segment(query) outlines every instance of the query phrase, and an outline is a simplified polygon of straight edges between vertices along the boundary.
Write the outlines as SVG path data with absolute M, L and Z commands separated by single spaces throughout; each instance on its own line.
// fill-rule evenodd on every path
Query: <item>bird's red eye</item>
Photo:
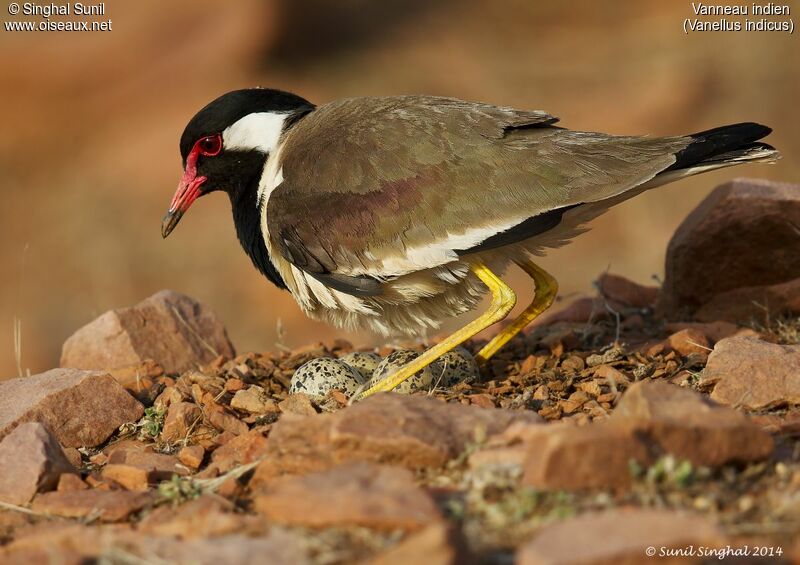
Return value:
M 221 152 L 222 146 L 222 137 L 217 133 L 216 135 L 209 136 L 202 138 L 197 142 L 197 146 L 201 154 L 205 156 L 216 156 Z

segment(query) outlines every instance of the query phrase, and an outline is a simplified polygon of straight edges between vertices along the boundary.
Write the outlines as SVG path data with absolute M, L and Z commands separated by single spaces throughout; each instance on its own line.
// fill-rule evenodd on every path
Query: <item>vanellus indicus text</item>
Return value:
M 297 95 L 271 89 L 247 89 L 224 94 L 199 111 L 187 125 L 179 142 L 185 170 L 161 229 L 165 238 L 196 199 L 218 189 L 229 194 L 238 238 L 257 269 L 277 286 L 288 290 L 307 315 L 347 328 L 369 328 L 383 334 L 413 333 L 473 308 L 487 290 L 492 294 L 491 307 L 483 314 L 363 394 L 389 390 L 467 339 L 507 316 L 517 298 L 500 277 L 512 261 L 535 280 L 535 298 L 521 314 L 478 353 L 478 362 L 484 362 L 551 304 L 558 288 L 555 279 L 532 262 L 531 257 L 564 244 L 584 230 L 583 225 L 609 208 L 644 191 L 690 175 L 747 162 L 773 162 L 780 156 L 772 146 L 757 141 L 772 131 L 753 122 L 730 125 L 690 135 L 656 138 L 573 131 L 556 126 L 558 119 L 542 111 L 530 111 L 430 96 L 403 96 L 343 99 L 317 107 Z

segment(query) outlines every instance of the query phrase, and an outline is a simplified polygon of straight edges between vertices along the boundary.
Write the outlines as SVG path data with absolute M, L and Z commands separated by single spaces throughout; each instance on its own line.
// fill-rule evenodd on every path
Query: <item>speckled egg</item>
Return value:
M 292 394 L 301 392 L 318 399 L 325 397 L 331 390 L 337 389 L 345 393 L 348 397 L 352 397 L 366 380 L 359 371 L 338 359 L 328 358 L 316 358 L 300 366 L 294 373 L 291 379 L 290 390 Z
M 371 352 L 351 352 L 338 359 L 351 367 L 359 371 L 362 375 L 365 382 L 370 379 L 373 373 L 382 361 L 381 357 L 375 353 Z
M 443 371 L 441 380 L 438 386 L 445 387 L 451 387 L 462 382 L 469 383 L 475 381 L 479 376 L 479 368 L 475 359 L 471 353 L 464 348 L 459 346 L 439 358 L 438 362 L 442 367 Z
M 421 390 L 428 391 L 437 383 L 442 372 L 442 368 L 437 361 L 431 364 L 397 386 L 393 391 L 407 394 Z M 410 350 L 398 350 L 385 357 L 374 371 L 369 383 L 370 388 L 385 377 L 396 372 L 403 366 L 419 356 L 418 352 Z

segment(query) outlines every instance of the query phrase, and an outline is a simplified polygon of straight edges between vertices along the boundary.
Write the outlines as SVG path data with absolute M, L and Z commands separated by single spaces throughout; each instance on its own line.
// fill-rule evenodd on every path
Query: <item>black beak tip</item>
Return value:
M 167 238 L 174 229 L 178 223 L 183 213 L 178 210 L 170 212 L 167 212 L 162 221 L 161 232 L 162 238 Z

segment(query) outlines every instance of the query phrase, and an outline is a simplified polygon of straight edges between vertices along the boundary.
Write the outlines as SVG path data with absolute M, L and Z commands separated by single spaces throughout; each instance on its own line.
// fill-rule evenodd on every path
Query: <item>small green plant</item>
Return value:
M 203 492 L 202 486 L 192 479 L 186 478 L 182 478 L 174 474 L 170 480 L 161 482 L 158 486 L 158 494 L 160 502 L 170 502 L 175 505 L 199 497 Z
M 645 479 L 648 483 L 655 484 L 671 484 L 680 487 L 685 487 L 692 483 L 695 478 L 696 471 L 691 462 L 687 460 L 680 460 L 671 455 L 666 455 L 659 458 L 652 466 L 648 468 L 645 475 Z
M 140 437 L 143 439 L 154 439 L 158 437 L 163 427 L 165 415 L 165 410 L 154 407 L 145 408 L 144 416 L 137 425 L 140 430 Z

